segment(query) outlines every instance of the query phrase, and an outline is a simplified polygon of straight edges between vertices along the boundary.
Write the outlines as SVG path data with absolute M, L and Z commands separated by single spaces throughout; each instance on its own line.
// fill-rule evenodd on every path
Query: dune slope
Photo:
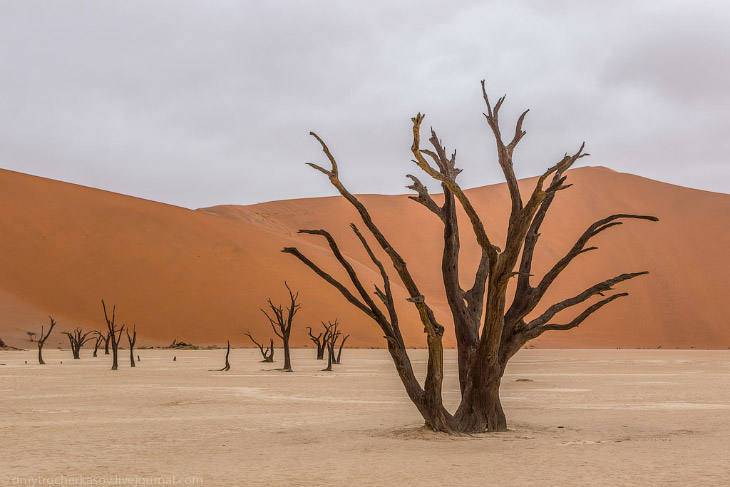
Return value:
M 300 293 L 303 304 L 292 337 L 296 345 L 310 345 L 304 326 L 319 327 L 319 321 L 338 318 L 350 336 L 348 346 L 384 346 L 379 329 L 296 259 L 279 251 L 293 244 L 336 275 L 341 276 L 321 238 L 295 233 L 300 228 L 330 229 L 367 283 L 379 283 L 379 276 L 347 226 L 358 217 L 341 197 L 280 201 L 248 206 L 224 206 L 192 210 L 2 170 L 0 174 L 0 202 L 3 216 L 0 228 L 0 336 L 16 346 L 27 342 L 26 331 L 39 329 L 49 313 L 59 320 L 59 331 L 78 326 L 100 328 L 104 325 L 100 299 L 116 304 L 118 321 L 135 326 L 144 344 L 169 344 L 173 339 L 202 343 L 247 344 L 246 329 L 260 340 L 273 335 L 260 309 L 269 297 L 277 304 L 286 300 L 285 280 Z M 564 254 L 589 223 L 615 212 L 658 215 L 660 223 L 630 222 L 607 231 L 596 239 L 599 251 L 583 255 L 557 281 L 544 306 L 580 291 L 590 285 L 626 271 L 648 270 L 652 273 L 620 286 L 632 294 L 603 309 L 577 329 L 567 332 L 551 332 L 534 342 L 539 347 L 600 347 L 729 348 L 730 330 L 723 319 L 730 311 L 724 287 L 730 265 L 726 251 L 730 246 L 730 196 L 674 186 L 602 168 L 583 168 L 570 171 L 569 180 L 575 186 L 560 194 L 546 220 L 536 255 L 536 272 L 543 272 Z M 440 276 L 441 228 L 438 219 L 405 196 L 363 195 L 377 223 L 406 260 L 423 291 L 449 331 L 450 327 Z M 469 194 L 497 245 L 504 237 L 508 198 L 503 184 L 470 190 Z M 422 331 L 401 287 L 396 287 L 406 340 L 415 347 L 423 345 Z M 465 219 L 462 223 L 462 275 L 466 286 L 479 253 Z M 446 345 L 454 344 L 453 334 L 447 330 Z M 523 187 L 530 187 L 534 180 L 524 180 Z M 58 334 L 51 343 L 62 343 Z

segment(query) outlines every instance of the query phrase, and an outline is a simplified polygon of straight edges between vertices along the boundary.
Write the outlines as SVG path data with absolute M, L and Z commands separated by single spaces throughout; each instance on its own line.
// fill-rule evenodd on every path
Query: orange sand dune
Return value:
M 338 318 L 351 337 L 348 346 L 384 346 L 379 328 L 293 257 L 280 252 L 281 247 L 295 245 L 336 276 L 341 276 L 321 238 L 295 234 L 299 228 L 325 228 L 332 231 L 367 283 L 379 283 L 379 276 L 347 225 L 358 221 L 354 212 L 340 197 L 280 201 L 248 206 L 220 206 L 195 211 L 3 170 L 0 174 L 0 199 L 3 217 L 0 223 L 0 336 L 15 347 L 27 344 L 26 330 L 39 330 L 49 313 L 58 319 L 60 331 L 77 326 L 103 328 L 100 298 L 117 305 L 118 321 L 136 326 L 143 344 L 167 344 L 174 339 L 200 343 L 249 343 L 243 333 L 248 329 L 260 340 L 273 335 L 260 310 L 271 296 L 275 303 L 286 300 L 285 279 L 301 293 L 303 306 L 297 317 L 292 337 L 296 345 L 310 344 L 304 326 Z M 557 281 L 545 304 L 575 294 L 587 286 L 624 272 L 648 270 L 652 273 L 619 286 L 632 294 L 599 311 L 575 331 L 547 333 L 533 343 L 541 347 L 599 347 L 730 348 L 730 328 L 724 320 L 730 313 L 725 287 L 730 266 L 730 196 L 679 187 L 601 168 L 581 168 L 568 173 L 574 188 L 561 192 L 545 222 L 536 257 L 538 275 L 562 255 L 592 221 L 613 213 L 638 213 L 659 216 L 660 223 L 632 221 L 606 231 L 595 240 L 601 250 L 583 255 Z M 377 223 L 402 255 L 440 319 L 450 329 L 440 277 L 441 227 L 435 216 L 404 196 L 366 195 L 362 197 Z M 504 184 L 470 190 L 470 196 L 497 245 L 504 237 L 508 198 Z M 401 287 L 395 286 L 406 340 L 415 347 L 424 345 L 422 330 Z M 479 252 L 466 221 L 462 225 L 462 276 L 466 287 Z M 453 334 L 447 331 L 446 345 L 454 345 Z M 530 187 L 535 181 L 525 180 L 522 187 Z M 59 333 L 50 343 L 62 343 Z

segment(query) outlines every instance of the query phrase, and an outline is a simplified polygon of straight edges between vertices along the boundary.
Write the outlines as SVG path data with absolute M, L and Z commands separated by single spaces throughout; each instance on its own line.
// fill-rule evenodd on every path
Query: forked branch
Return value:
M 607 292 L 613 290 L 613 286 L 617 284 L 634 278 L 639 276 L 648 274 L 648 271 L 633 273 L 626 273 L 601 282 L 594 285 L 577 295 L 559 302 L 551 306 L 541 315 L 528 323 L 525 328 L 528 330 L 541 327 L 549 321 L 558 313 L 563 310 L 577 305 L 584 302 L 595 295 L 603 295 Z

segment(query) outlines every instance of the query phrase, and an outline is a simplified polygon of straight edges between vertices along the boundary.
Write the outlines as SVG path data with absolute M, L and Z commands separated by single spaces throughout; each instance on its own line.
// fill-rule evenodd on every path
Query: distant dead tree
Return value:
M 225 358 L 225 365 L 223 368 L 219 369 L 213 369 L 209 371 L 229 371 L 230 369 L 229 359 L 230 349 L 230 341 L 227 341 L 227 350 Z
M 45 343 L 52 331 L 56 324 L 56 322 L 50 315 L 49 317 L 50 321 L 50 325 L 47 333 L 44 334 L 44 329 L 43 325 L 38 341 L 37 339 L 38 351 L 38 356 L 39 364 L 45 365 L 42 356 L 42 349 Z
M 249 337 L 254 344 L 258 347 L 262 355 L 263 359 L 261 362 L 274 362 L 274 344 L 273 339 L 270 339 L 270 346 L 265 348 L 263 344 L 259 344 L 252 336 L 249 332 L 244 333 Z
M 73 357 L 73 359 L 80 359 L 80 350 L 85 343 L 93 339 L 94 331 L 83 332 L 83 330 L 77 327 L 71 332 L 62 332 L 67 336 L 69 340 L 70 345 Z
M 534 188 L 524 200 L 513 167 L 513 152 L 525 133 L 522 128 L 527 110 L 519 116 L 511 140 L 503 139 L 498 117 L 505 98 L 501 97 L 493 107 L 482 81 L 482 93 L 486 108 L 485 118 L 496 142 L 498 162 L 506 179 L 511 205 L 505 241 L 496 246 L 472 202 L 456 180 L 461 170 L 456 167 L 455 153 L 449 155 L 435 131 L 431 130 L 429 141 L 433 149 L 422 149 L 420 131 L 424 116 L 420 113 L 412 119 L 413 139 L 411 150 L 416 166 L 441 185 L 443 204 L 439 205 L 417 177 L 408 174 L 416 195 L 409 197 L 422 205 L 442 223 L 444 244 L 441 265 L 443 281 L 456 337 L 461 403 L 453 414 L 444 407 L 442 400 L 444 326 L 438 322 L 431 307 L 412 276 L 403 258 L 381 231 L 364 205 L 340 181 L 337 162 L 322 139 L 312 132 L 330 163 L 330 170 L 310 162 L 311 167 L 325 174 L 336 189 L 357 211 L 371 238 L 377 243 L 379 255 L 387 255 L 423 326 L 429 354 L 425 381 L 422 386 L 415 376 L 401 332 L 388 273 L 366 239 L 353 223 L 352 229 L 381 275 L 382 284 L 374 289 L 379 302 L 373 299 L 353 267 L 343 255 L 331 234 L 324 230 L 299 230 L 304 234 L 320 236 L 326 240 L 336 260 L 347 274 L 355 293 L 292 246 L 282 250 L 292 254 L 338 291 L 349 302 L 377 323 L 384 335 L 391 356 L 407 393 L 430 429 L 451 433 L 467 433 L 506 430 L 507 424 L 499 396 L 500 383 L 508 360 L 527 342 L 550 330 L 569 330 L 578 326 L 593 313 L 627 293 L 605 294 L 616 285 L 648 272 L 626 273 L 598 282 L 584 291 L 536 312 L 538 305 L 558 276 L 579 256 L 597 248 L 588 244 L 595 236 L 630 219 L 657 221 L 653 216 L 618 213 L 599 220 L 589 226 L 572 247 L 539 279 L 533 275 L 533 257 L 543 221 L 558 192 L 568 188 L 566 171 L 579 159 L 586 156 L 583 144 L 574 154 L 565 156 L 536 179 Z M 466 267 L 459 265 L 460 239 L 456 204 L 462 208 L 481 251 L 481 258 L 468 279 L 459 275 Z M 557 323 L 552 320 L 559 312 L 585 303 L 589 305 L 567 322 Z M 468 290 L 461 288 L 463 282 L 474 282 Z M 514 291 L 512 300 L 507 299 L 508 288 Z M 601 299 L 588 301 L 597 295 Z M 507 285 L 515 279 L 515 286 Z
M 133 334 L 130 336 L 128 327 L 127 326 L 126 334 L 128 339 L 130 355 L 130 367 L 136 367 L 134 356 L 134 348 L 136 341 L 136 324 L 133 328 Z
M 328 366 L 324 371 L 331 371 L 331 364 L 340 364 L 341 358 L 342 350 L 347 339 L 350 335 L 342 337 L 343 333 L 339 328 L 339 324 L 337 320 L 333 322 L 321 322 L 325 330 L 323 339 L 328 353 Z M 335 354 L 335 350 L 337 347 L 338 340 L 340 342 L 337 354 Z
M 99 331 L 94 331 L 94 344 L 93 357 L 97 357 L 97 353 L 100 346 L 103 341 L 105 341 L 105 335 L 103 334 Z
M 326 348 L 326 344 L 323 338 L 323 333 L 321 332 L 316 336 L 314 336 L 311 327 L 305 327 L 308 331 L 309 336 L 313 343 L 315 343 L 317 351 L 317 355 L 316 356 L 317 360 L 324 360 L 324 353 Z
M 335 359 L 334 349 L 341 333 L 338 329 L 338 324 L 336 319 L 335 322 L 322 323 L 325 329 L 324 338 L 327 351 L 328 363 L 327 367 L 322 371 L 332 371 L 332 365 Z
M 108 316 L 104 300 L 101 299 L 106 322 L 107 323 L 108 339 L 111 343 L 113 362 L 111 370 L 118 370 L 118 346 L 125 326 L 123 325 L 118 329 L 116 328 L 115 319 L 115 305 L 113 305 L 112 316 L 110 320 Z
M 36 334 L 36 332 L 28 331 L 26 333 L 29 337 L 29 341 L 32 342 L 34 342 L 34 338 Z
M 270 323 L 275 334 L 281 338 L 283 342 L 284 354 L 284 365 L 282 370 L 288 372 L 292 372 L 289 345 L 289 340 L 293 319 L 298 310 L 302 307 L 297 302 L 299 293 L 294 294 L 285 281 L 285 283 L 290 299 L 290 305 L 284 309 L 283 305 L 275 306 L 272 301 L 268 299 L 269 308 L 273 315 L 273 318 L 266 310 L 261 309 L 262 313 L 266 316 Z

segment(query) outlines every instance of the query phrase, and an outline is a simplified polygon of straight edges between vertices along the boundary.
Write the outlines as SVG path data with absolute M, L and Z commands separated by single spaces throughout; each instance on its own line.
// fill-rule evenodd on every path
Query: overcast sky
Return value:
M 508 134 L 521 109 L 531 108 L 525 126 L 527 134 L 514 157 L 518 177 L 534 176 L 585 140 L 592 157 L 579 161 L 584 165 L 601 165 L 667 182 L 721 192 L 730 192 L 730 1 L 656 0 L 382 1 L 185 1 L 62 1 L 0 0 L 0 167 L 192 208 L 334 194 L 325 177 L 303 164 L 325 159 L 308 132 L 312 129 L 325 139 L 340 163 L 341 178 L 354 193 L 405 193 L 406 173 L 414 171 L 410 158 L 411 118 L 418 110 L 427 114 L 425 126 L 433 125 L 448 148 L 457 148 L 462 187 L 501 182 L 492 139 L 485 122 L 479 82 L 483 78 L 493 99 L 508 94 L 501 120 Z

